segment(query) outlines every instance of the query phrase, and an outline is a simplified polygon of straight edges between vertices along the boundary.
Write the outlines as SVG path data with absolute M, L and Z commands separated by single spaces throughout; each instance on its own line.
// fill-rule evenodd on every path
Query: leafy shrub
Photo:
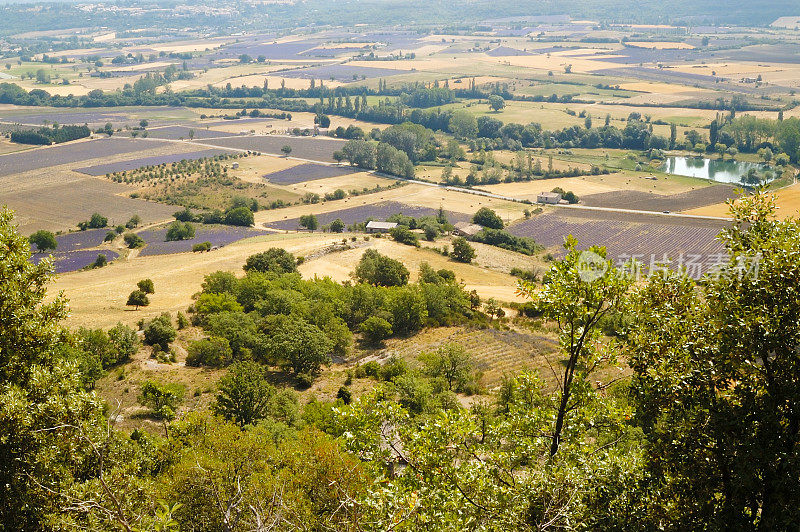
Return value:
M 297 272 L 297 261 L 294 256 L 283 248 L 271 248 L 263 252 L 252 255 L 246 259 L 246 262 L 243 268 L 246 271 L 255 271 L 264 273 L 268 272 L 272 272 L 280 274 Z
M 475 255 L 475 250 L 464 237 L 455 237 L 452 242 L 452 250 L 451 255 L 454 260 L 464 263 L 471 263 Z
M 241 226 L 248 227 L 254 225 L 254 220 L 253 211 L 247 207 L 236 207 L 225 213 L 224 223 L 228 225 Z
M 404 226 L 399 225 L 390 230 L 390 234 L 394 240 L 400 243 L 413 246 L 419 247 L 419 240 L 416 234 Z
M 195 228 L 191 223 L 178 221 L 176 221 L 170 224 L 167 231 L 165 239 L 167 241 L 176 241 L 192 239 L 195 235 Z
M 361 332 L 366 343 L 375 346 L 381 345 L 383 341 L 391 336 L 393 332 L 391 323 L 384 319 L 378 316 L 371 316 L 361 324 Z
M 487 207 L 483 207 L 474 214 L 472 221 L 474 223 L 486 227 L 494 229 L 503 229 L 504 224 L 501 218 L 492 210 Z
M 149 322 L 144 329 L 144 340 L 147 345 L 157 346 L 163 351 L 168 351 L 170 343 L 175 340 L 177 333 L 171 322 L 171 317 L 165 313 Z
M 164 420 L 171 420 L 175 418 L 175 413 L 184 396 L 185 388 L 181 385 L 172 383 L 168 384 L 162 384 L 151 381 L 146 381 L 141 388 L 141 394 L 139 398 L 139 403 L 150 408 L 154 418 Z
M 189 346 L 186 361 L 186 365 L 195 367 L 199 366 L 222 367 L 229 365 L 232 361 L 233 354 L 227 339 L 215 337 L 213 337 L 192 342 Z
M 147 243 L 140 237 L 134 233 L 126 233 L 123 238 L 126 245 L 131 249 L 140 248 L 138 247 L 142 247 Z

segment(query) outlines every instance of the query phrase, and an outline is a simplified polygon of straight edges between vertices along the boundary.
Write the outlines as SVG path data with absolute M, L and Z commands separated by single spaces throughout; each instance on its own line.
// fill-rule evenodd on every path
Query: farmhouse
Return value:
M 383 233 L 388 232 L 399 224 L 392 222 L 369 221 L 366 226 L 366 231 L 369 233 Z
M 553 192 L 541 192 L 537 197 L 537 203 L 544 204 L 558 204 L 562 198 L 561 194 Z
M 457 235 L 462 236 L 469 237 L 474 236 L 484 228 L 478 224 L 474 224 L 467 222 L 459 222 L 455 224 L 453 233 Z

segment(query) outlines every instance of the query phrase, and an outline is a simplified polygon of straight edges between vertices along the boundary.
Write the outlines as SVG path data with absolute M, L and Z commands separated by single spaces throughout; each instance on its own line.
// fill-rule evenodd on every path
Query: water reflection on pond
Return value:
M 757 184 L 758 181 L 750 182 L 753 178 L 745 179 L 752 168 L 758 175 L 762 175 L 769 168 L 763 164 L 727 159 L 728 160 L 711 159 L 700 157 L 670 156 L 666 160 L 659 170 L 672 174 L 713 180 L 718 182 L 751 185 Z

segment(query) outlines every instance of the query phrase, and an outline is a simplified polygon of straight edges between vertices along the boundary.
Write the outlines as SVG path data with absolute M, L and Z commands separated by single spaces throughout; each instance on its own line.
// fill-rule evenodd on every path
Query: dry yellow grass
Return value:
M 299 161 L 286 158 L 267 155 L 252 157 L 246 157 L 238 160 L 240 168 L 228 170 L 230 174 L 246 182 L 259 183 L 265 183 L 264 175 L 294 167 L 301 163 Z
M 402 262 L 411 273 L 411 282 L 417 279 L 420 264 L 427 261 L 435 270 L 444 268 L 453 270 L 459 280 L 463 282 L 467 290 L 477 290 L 482 298 L 494 297 L 502 301 L 522 301 L 516 294 L 516 279 L 507 274 L 481 267 L 477 265 L 459 263 L 430 250 L 403 245 L 386 238 L 382 239 L 371 239 L 369 247 L 362 247 L 326 255 L 317 259 L 307 261 L 298 268 L 306 279 L 313 276 L 328 277 L 341 282 L 349 279 L 354 267 L 366 249 L 374 249 L 383 254 Z
M 777 190 L 772 193 L 777 207 L 777 218 L 784 219 L 792 217 L 797 218 L 800 214 L 800 182 Z M 685 213 L 706 216 L 730 217 L 729 208 L 725 203 L 720 203 L 686 211 Z
M 66 324 L 73 326 L 109 327 L 118 322 L 132 325 L 142 318 L 151 318 L 163 312 L 185 311 L 191 303 L 191 296 L 198 291 L 205 275 L 220 270 L 242 273 L 242 266 L 249 255 L 274 247 L 282 247 L 298 255 L 303 255 L 339 239 L 330 234 L 280 234 L 258 237 L 229 245 L 208 253 L 186 253 L 121 259 L 104 268 L 60 275 L 48 292 L 53 296 L 62 290 L 70 302 L 70 314 Z M 128 296 L 141 278 L 150 278 L 154 281 L 156 293 L 150 296 L 151 305 L 136 311 L 125 305 Z
M 610 192 L 635 190 L 657 194 L 673 194 L 689 191 L 696 187 L 699 183 L 692 183 L 683 179 L 670 177 L 660 178 L 656 181 L 646 180 L 641 176 L 646 174 L 642 172 L 638 177 L 627 173 L 536 180 L 528 182 L 504 183 L 494 185 L 480 186 L 481 189 L 494 193 L 517 198 L 535 200 L 539 193 L 558 187 L 568 191 L 572 191 L 579 196 Z
M 418 184 L 410 184 L 402 187 L 371 194 L 311 205 L 297 205 L 282 209 L 256 212 L 255 217 L 257 225 L 265 223 L 295 218 L 305 214 L 318 214 L 387 201 L 392 201 L 434 209 L 444 206 L 447 210 L 471 215 L 480 208 L 486 206 L 495 210 L 507 223 L 521 218 L 525 205 L 508 201 L 485 197 Z
M 353 174 L 323 179 L 313 180 L 286 186 L 282 186 L 275 184 L 274 186 L 286 189 L 299 194 L 314 193 L 321 195 L 332 192 L 338 189 L 342 189 L 346 192 L 353 190 L 361 191 L 365 188 L 372 189 L 379 185 L 385 187 L 395 183 L 396 180 L 379 177 L 369 172 L 358 172 Z
M 212 252 L 199 254 L 187 253 L 120 259 L 105 268 L 59 275 L 50 291 L 51 296 L 61 292 L 70 300 L 70 314 L 66 323 L 71 326 L 109 327 L 118 322 L 134 325 L 141 318 L 151 318 L 163 312 L 185 311 L 191 303 L 191 296 L 199 291 L 204 276 L 218 270 L 231 271 L 241 275 L 241 268 L 247 257 L 272 247 L 281 247 L 299 256 L 304 256 L 340 240 L 341 235 L 293 233 L 257 237 L 226 246 Z M 452 269 L 468 290 L 476 289 L 483 298 L 494 297 L 503 301 L 521 300 L 516 294 L 516 279 L 498 269 L 507 270 L 512 266 L 528 267 L 538 264 L 535 260 L 486 246 L 477 246 L 478 256 L 475 264 L 469 265 L 456 262 L 432 251 L 399 244 L 388 239 L 371 239 L 367 246 L 329 254 L 306 261 L 299 269 L 304 278 L 329 277 L 338 281 L 346 281 L 364 251 L 370 247 L 405 264 L 415 281 L 421 262 L 427 262 L 436 269 L 445 268 Z M 141 278 L 152 278 L 157 292 L 150 297 L 151 305 L 136 311 L 125 305 L 129 293 Z

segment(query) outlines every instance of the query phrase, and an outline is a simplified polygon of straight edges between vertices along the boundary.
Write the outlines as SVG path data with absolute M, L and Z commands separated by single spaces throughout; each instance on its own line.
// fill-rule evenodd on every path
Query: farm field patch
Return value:
M 202 139 L 223 137 L 232 136 L 234 133 L 219 130 L 215 130 L 198 127 L 192 127 L 177 125 L 173 126 L 166 126 L 148 130 L 148 134 L 149 138 L 166 139 L 170 140 L 197 139 Z
M 134 215 L 139 215 L 145 224 L 168 219 L 175 210 L 174 207 L 126 197 L 130 189 L 123 185 L 96 178 L 85 177 L 77 179 L 72 178 L 63 180 L 45 178 L 33 188 L 2 193 L 2 203 L 15 211 L 15 221 L 23 234 L 29 234 L 41 229 L 55 231 L 73 228 L 81 221 L 88 219 L 96 211 L 108 217 L 110 225 L 123 224 Z
M 701 207 L 722 203 L 729 199 L 737 197 L 734 187 L 723 185 L 714 185 L 673 195 L 664 195 L 647 192 L 629 190 L 599 193 L 581 197 L 581 203 L 590 206 L 639 210 L 659 211 L 687 211 Z
M 169 164 L 185 160 L 194 160 L 233 152 L 222 149 L 208 149 L 206 150 L 193 152 L 162 155 L 102 164 L 84 168 L 74 169 L 78 172 L 93 176 L 101 176 L 112 173 L 129 171 L 148 166 L 156 166 L 164 164 Z
M 402 214 L 413 217 L 436 216 L 437 209 L 409 205 L 392 201 L 377 203 L 343 209 L 325 213 L 320 213 L 317 217 L 320 225 L 326 225 L 339 218 L 348 226 L 372 220 L 382 221 L 395 214 Z M 299 217 L 266 224 L 270 228 L 281 230 L 300 230 Z M 460 213 L 446 212 L 450 223 L 455 223 L 468 220 L 469 216 Z
M 304 163 L 282 170 L 262 176 L 270 183 L 280 185 L 289 185 L 321 179 L 345 176 L 358 172 L 359 170 L 348 167 L 333 166 L 311 163 Z
M 338 189 L 342 189 L 346 192 L 357 192 L 362 194 L 380 187 L 387 187 L 397 183 L 395 179 L 380 177 L 371 172 L 366 172 L 357 170 L 341 176 L 314 180 L 285 186 L 285 188 L 298 194 L 315 193 L 323 196 L 328 193 L 332 193 Z M 377 191 L 369 193 L 372 194 L 377 193 Z
M 70 314 L 66 321 L 71 326 L 111 327 L 119 321 L 132 326 L 140 319 L 150 319 L 164 312 L 185 311 L 192 295 L 198 291 L 205 275 L 220 270 L 231 271 L 243 275 L 242 266 L 248 256 L 275 247 L 282 247 L 297 255 L 302 255 L 341 239 L 337 236 L 317 234 L 266 235 L 228 245 L 208 253 L 184 253 L 164 255 L 143 256 L 118 261 L 106 268 L 70 273 L 58 276 L 48 292 L 52 296 L 63 290 L 69 301 Z M 150 297 L 151 305 L 136 311 L 125 305 L 129 293 L 143 277 L 150 277 L 155 283 L 156 293 Z
M 147 256 L 191 252 L 193 245 L 209 241 L 213 247 L 221 247 L 243 239 L 266 234 L 266 232 L 247 227 L 238 227 L 222 225 L 213 225 L 193 224 L 196 232 L 194 238 L 180 241 L 165 241 L 167 230 L 167 226 L 142 231 L 137 234 L 148 244 L 139 252 L 139 256 Z
M 599 215 L 574 216 L 569 213 L 560 212 L 556 214 L 542 214 L 513 225 L 508 229 L 513 235 L 530 237 L 547 248 L 557 249 L 569 234 L 578 240 L 580 250 L 596 245 L 607 247 L 609 257 L 616 265 L 622 265 L 633 256 L 642 262 L 644 270 L 657 267 L 663 261 L 668 261 L 672 267 L 680 262 L 686 264 L 690 275 L 696 278 L 708 271 L 724 248 L 721 242 L 716 238 L 722 227 L 710 224 L 675 219 L 662 221 L 631 217 L 629 221 L 619 216 L 606 217 Z
M 164 145 L 156 141 L 147 141 L 135 139 L 118 137 L 111 137 L 93 140 L 79 141 L 34 149 L 0 156 L 0 177 L 87 160 L 123 154 L 155 148 Z
M 203 144 L 235 149 L 256 151 L 276 155 L 281 154 L 281 147 L 289 145 L 292 149 L 290 157 L 333 162 L 333 152 L 341 149 L 344 142 L 328 138 L 310 137 L 293 137 L 263 135 L 259 136 L 250 136 L 232 137 L 207 141 Z
M 108 262 L 110 263 L 118 258 L 119 254 L 114 251 L 106 249 L 98 250 L 82 250 L 65 252 L 57 251 L 52 253 L 54 271 L 58 274 L 77 271 L 94 263 L 100 254 L 105 255 Z M 31 255 L 30 261 L 37 264 L 52 254 L 47 253 L 39 253 Z

